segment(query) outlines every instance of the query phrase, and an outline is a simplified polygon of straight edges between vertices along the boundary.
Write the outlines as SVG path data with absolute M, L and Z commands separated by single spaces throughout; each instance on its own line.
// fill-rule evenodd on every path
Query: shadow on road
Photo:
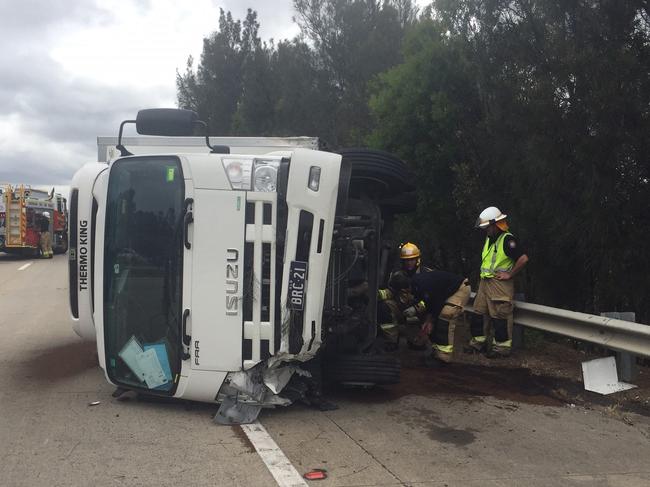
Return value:
M 98 366 L 98 361 L 95 342 L 77 341 L 55 346 L 51 348 L 24 352 L 28 357 L 21 365 L 20 371 L 24 371 L 26 379 L 48 382 L 64 379 L 78 375 L 90 369 Z
M 0 252 L 0 262 L 24 261 L 32 260 L 36 257 L 33 257 L 23 256 L 15 254 L 9 254 L 2 252 Z

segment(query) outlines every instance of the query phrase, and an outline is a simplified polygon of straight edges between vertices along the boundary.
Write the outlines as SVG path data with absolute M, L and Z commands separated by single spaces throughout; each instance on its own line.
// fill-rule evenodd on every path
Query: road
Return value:
M 650 486 L 650 418 L 632 413 L 622 418 L 596 409 L 570 407 L 541 393 L 519 393 L 506 383 L 504 393 L 491 396 L 464 386 L 470 378 L 481 383 L 495 378 L 479 368 L 453 366 L 432 380 L 437 372 L 411 366 L 404 371 L 405 383 L 387 389 L 332 391 L 330 398 L 340 409 L 322 412 L 299 405 L 263 412 L 259 420 L 300 474 L 314 468 L 326 468 L 329 479 L 308 483 L 325 486 L 578 486 Z M 67 307 L 66 256 L 57 256 L 52 260 L 17 260 L 0 252 L 0 459 L 0 486 L 150 486 L 218 486 L 222 485 L 271 486 L 277 483 L 241 428 L 217 426 L 210 419 L 217 409 L 212 405 L 116 400 L 97 363 L 94 344 L 80 341 L 69 326 Z

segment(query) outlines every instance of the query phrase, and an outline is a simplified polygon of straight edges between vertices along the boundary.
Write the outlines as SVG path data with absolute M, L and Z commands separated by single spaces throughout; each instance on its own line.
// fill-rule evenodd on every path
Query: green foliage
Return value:
M 642 245 L 650 238 L 647 212 L 650 202 L 648 141 L 650 94 L 650 46 L 648 12 L 644 2 L 582 2 L 442 0 L 435 2 L 432 16 L 422 20 L 405 44 L 405 62 L 383 74 L 373 88 L 371 106 L 378 122 L 370 141 L 381 147 L 398 153 L 412 163 L 420 178 L 419 195 L 420 207 L 413 230 L 420 234 L 426 251 L 444 267 L 477 270 L 482 235 L 470 227 L 477 214 L 486 206 L 496 205 L 511 215 L 512 228 L 526 243 L 531 259 L 524 288 L 529 300 L 588 311 L 633 310 L 647 322 L 650 317 L 650 307 L 645 300 L 650 260 Z
M 178 102 L 180 107 L 194 109 L 208 123 L 214 135 L 316 135 L 329 142 L 333 147 L 362 144 L 372 127 L 369 113 L 367 85 L 370 79 L 401 61 L 400 47 L 404 31 L 415 22 L 417 10 L 411 0 L 398 0 L 379 2 L 371 0 L 295 0 L 296 18 L 304 37 L 267 44 L 258 38 L 259 23 L 256 12 L 249 9 L 244 21 L 234 20 L 229 12 L 220 11 L 219 29 L 205 40 L 200 64 L 195 70 L 191 58 L 184 74 L 177 73 Z

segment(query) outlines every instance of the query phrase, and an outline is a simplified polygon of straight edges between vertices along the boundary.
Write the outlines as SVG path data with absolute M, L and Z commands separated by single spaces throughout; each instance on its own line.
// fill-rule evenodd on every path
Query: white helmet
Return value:
M 492 223 L 502 220 L 506 219 L 507 215 L 502 213 L 497 207 L 492 207 L 487 208 L 482 211 L 478 218 L 476 223 L 476 227 L 481 228 L 486 228 Z
M 42 213 L 42 216 L 49 219 L 50 217 L 50 213 L 46 211 Z

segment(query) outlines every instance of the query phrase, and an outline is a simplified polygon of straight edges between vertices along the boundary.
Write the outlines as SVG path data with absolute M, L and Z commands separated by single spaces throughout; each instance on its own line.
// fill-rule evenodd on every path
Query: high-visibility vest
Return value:
M 504 231 L 494 242 L 490 243 L 489 236 L 485 241 L 484 247 L 482 253 L 482 260 L 480 276 L 482 278 L 494 278 L 497 272 L 508 272 L 514 267 L 514 260 L 505 254 L 503 242 L 507 236 L 512 234 Z
M 379 289 L 378 292 L 378 299 L 379 301 L 383 301 L 393 299 L 393 293 L 388 289 Z

